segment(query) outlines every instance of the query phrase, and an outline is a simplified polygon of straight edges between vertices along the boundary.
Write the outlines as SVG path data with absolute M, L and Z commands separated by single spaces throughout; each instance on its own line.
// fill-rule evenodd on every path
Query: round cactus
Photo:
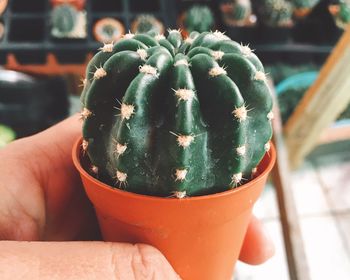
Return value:
M 125 32 L 125 29 L 122 23 L 116 19 L 112 18 L 102 18 L 96 22 L 93 29 L 93 33 L 94 35 L 96 40 L 103 43 L 107 43 L 114 42 L 120 39 Z
M 285 0 L 263 0 L 260 4 L 259 8 L 259 12 L 260 18 L 266 25 L 274 27 L 287 27 L 292 25 L 293 7 L 291 3 Z
M 137 16 L 131 25 L 131 31 L 134 33 L 145 33 L 152 32 L 155 34 L 163 34 L 164 32 L 164 27 L 163 25 L 157 18 L 150 14 L 142 14 L 138 16 Z
M 76 24 L 77 18 L 77 10 L 73 7 L 67 4 L 63 4 L 56 7 L 52 10 L 52 16 L 51 14 L 53 28 L 61 35 L 65 35 L 73 31 L 74 28 Z
M 202 32 L 209 31 L 214 27 L 215 21 L 213 14 L 209 7 L 205 5 L 193 5 L 186 11 L 185 12 L 183 16 L 183 26 L 189 34 L 193 31 Z
M 220 7 L 222 12 L 223 20 L 227 25 L 238 26 L 250 25 L 251 21 L 250 17 L 252 16 L 252 5 L 250 0 L 231 0 L 231 1 L 223 3 Z
M 250 15 L 252 11 L 251 4 L 250 0 L 235 0 L 233 4 L 233 11 L 232 15 L 235 20 L 243 20 L 250 16 Z
M 152 37 L 145 34 L 127 34 L 114 45 L 110 44 L 104 46 L 93 58 L 88 65 L 81 99 L 84 106 L 81 115 L 83 119 L 83 137 L 82 148 L 91 160 L 91 173 L 108 184 L 128 191 L 152 195 L 182 197 L 207 194 L 228 190 L 243 184 L 255 174 L 258 164 L 270 147 L 269 143 L 272 133 L 271 122 L 272 116 L 272 99 L 262 64 L 249 47 L 240 45 L 219 32 L 192 33 L 188 38 L 184 39 L 178 30 L 171 30 L 166 38 L 162 35 Z

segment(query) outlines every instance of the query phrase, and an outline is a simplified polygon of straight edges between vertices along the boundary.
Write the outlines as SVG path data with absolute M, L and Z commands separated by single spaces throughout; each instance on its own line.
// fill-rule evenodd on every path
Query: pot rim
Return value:
M 116 188 L 114 188 L 90 175 L 83 167 L 81 164 L 81 159 L 82 151 L 81 144 L 83 138 L 79 137 L 75 142 L 73 146 L 72 152 L 72 156 L 73 162 L 76 168 L 79 172 L 82 175 L 88 180 L 93 182 L 95 186 L 102 188 L 106 191 L 111 191 L 117 193 L 121 196 L 128 198 L 142 199 L 143 200 L 163 202 L 165 201 L 169 202 L 174 201 L 174 202 L 183 201 L 202 201 L 216 198 L 216 199 L 231 195 L 235 193 L 244 192 L 249 188 L 254 186 L 258 181 L 263 180 L 271 171 L 274 166 L 276 159 L 276 150 L 271 140 L 270 145 L 270 151 L 266 153 L 264 157 L 268 156 L 269 158 L 268 163 L 266 167 L 257 177 L 242 185 L 233 189 L 217 193 L 206 195 L 187 197 L 180 199 L 175 198 L 171 197 L 161 197 L 149 195 L 140 194 L 127 191 Z

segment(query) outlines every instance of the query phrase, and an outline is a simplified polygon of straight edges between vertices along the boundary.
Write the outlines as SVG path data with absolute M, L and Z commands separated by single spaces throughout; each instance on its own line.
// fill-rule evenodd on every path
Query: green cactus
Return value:
M 304 8 L 312 9 L 320 0 L 292 0 L 292 3 L 297 9 Z
M 249 0 L 236 0 L 232 2 L 234 2 L 233 9 L 233 13 L 232 15 L 234 19 L 239 21 L 247 19 L 251 14 L 252 10 L 251 5 L 251 1 Z
M 350 1 L 342 1 L 341 3 L 340 1 L 339 8 L 338 19 L 342 22 L 346 24 L 350 22 Z
M 73 7 L 67 4 L 63 4 L 56 7 L 52 10 L 51 19 L 53 28 L 57 31 L 56 32 L 62 36 L 66 35 L 73 31 L 77 21 L 77 10 Z
M 232 0 L 227 2 L 226 2 L 221 5 L 221 9 L 223 18 L 223 21 L 228 25 L 239 25 L 237 26 L 249 25 L 250 21 L 250 18 L 252 14 L 252 5 L 250 0 Z
M 182 197 L 200 195 L 224 191 L 241 185 L 255 173 L 257 165 L 268 150 L 271 136 L 272 100 L 262 64 L 249 47 L 240 45 L 219 32 L 193 33 L 184 41 L 179 31 L 172 29 L 166 39 L 162 34 L 154 37 L 144 34 L 127 34 L 114 45 L 105 45 L 88 64 L 81 100 L 84 107 L 81 115 L 84 121 L 82 149 L 86 152 L 91 161 L 91 173 L 107 184 L 133 192 L 151 195 Z
M 153 15 L 149 14 L 142 14 L 138 16 L 137 16 L 133 22 L 132 25 L 131 31 L 134 33 L 147 33 L 152 32 L 155 34 L 160 34 L 164 33 L 164 27 L 162 23 L 156 18 Z
M 285 0 L 263 0 L 260 4 L 259 10 L 259 14 L 261 19 L 266 25 L 274 27 L 287 27 L 292 25 L 293 8 L 292 4 Z
M 187 32 L 190 33 L 193 31 L 202 32 L 209 31 L 214 27 L 215 21 L 214 16 L 212 12 L 208 6 L 204 5 L 193 5 L 185 12 L 183 25 Z

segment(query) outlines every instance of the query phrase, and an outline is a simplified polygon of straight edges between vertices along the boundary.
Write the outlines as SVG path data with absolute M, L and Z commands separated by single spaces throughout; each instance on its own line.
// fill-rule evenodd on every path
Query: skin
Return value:
M 81 123 L 76 115 L 55 126 L 34 136 L 15 141 L 0 151 L 1 164 L 0 175 L 0 241 L 0 278 L 5 279 L 63 279 L 121 279 L 125 280 L 160 279 L 179 279 L 163 255 L 156 249 L 148 245 L 140 244 L 111 243 L 98 241 L 84 241 L 88 240 L 100 240 L 96 219 L 91 205 L 83 191 L 79 176 L 73 165 L 71 158 L 71 150 L 73 143 L 81 134 Z M 253 216 L 241 251 L 240 260 L 250 264 L 261 264 L 274 255 L 274 247 L 259 221 Z

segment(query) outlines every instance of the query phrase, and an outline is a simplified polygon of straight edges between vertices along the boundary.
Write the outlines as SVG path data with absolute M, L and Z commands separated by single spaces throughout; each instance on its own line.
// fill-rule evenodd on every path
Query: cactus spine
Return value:
M 256 167 L 269 147 L 269 141 L 272 135 L 271 120 L 272 99 L 261 62 L 249 48 L 238 44 L 219 32 L 192 33 L 185 41 L 178 30 L 171 30 L 167 37 L 153 37 L 143 34 L 129 34 L 115 44 L 105 45 L 100 52 L 96 54 L 87 67 L 85 85 L 81 98 L 84 108 L 82 112 L 83 123 L 83 149 L 91 160 L 91 172 L 99 179 L 113 186 L 137 193 L 181 198 L 224 191 L 241 185 L 255 173 Z

